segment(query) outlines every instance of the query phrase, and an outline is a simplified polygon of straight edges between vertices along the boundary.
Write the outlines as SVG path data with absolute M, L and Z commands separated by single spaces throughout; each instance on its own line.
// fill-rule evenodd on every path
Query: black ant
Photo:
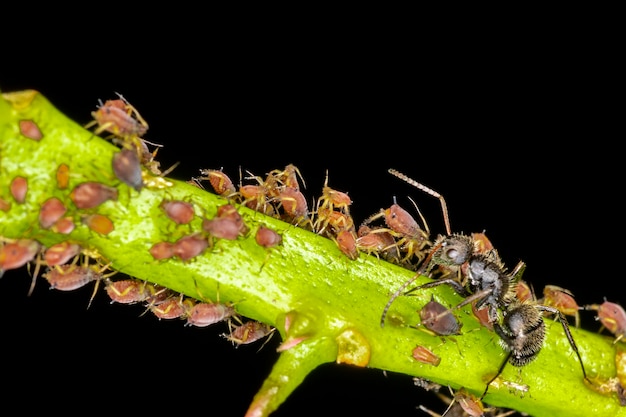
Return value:
M 381 319 L 381 326 L 384 326 L 385 317 L 392 303 L 417 277 L 430 271 L 435 264 L 457 274 L 456 278 L 442 278 L 413 288 L 403 293 L 408 295 L 421 289 L 431 288 L 445 284 L 450 286 L 465 299 L 454 307 L 441 313 L 442 316 L 475 301 L 477 309 L 487 308 L 489 321 L 500 338 L 500 344 L 507 353 L 495 376 L 489 380 L 480 399 L 484 398 L 490 385 L 500 375 L 507 363 L 517 367 L 523 366 L 535 359 L 542 347 L 545 337 L 545 325 L 542 312 L 554 314 L 559 318 L 567 338 L 580 363 L 584 379 L 589 382 L 580 354 L 569 329 L 568 323 L 563 314 L 556 308 L 533 302 L 519 302 L 516 297 L 516 285 L 525 269 L 525 263 L 520 261 L 512 272 L 508 272 L 495 249 L 479 250 L 472 237 L 460 234 L 452 234 L 446 204 L 442 195 L 391 168 L 390 173 L 430 195 L 438 198 L 441 203 L 447 235 L 439 237 L 433 245 L 427 258 L 416 274 L 395 292 L 385 307 Z

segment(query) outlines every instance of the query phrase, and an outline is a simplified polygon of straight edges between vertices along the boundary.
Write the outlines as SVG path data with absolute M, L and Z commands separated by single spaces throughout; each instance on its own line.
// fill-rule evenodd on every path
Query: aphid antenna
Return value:
M 448 212 L 447 205 L 444 198 L 441 194 L 426 186 L 416 181 L 402 173 L 394 169 L 389 169 L 388 172 L 393 175 L 401 179 L 428 194 L 439 199 L 441 204 L 447 236 L 452 235 Z
M 411 201 L 417 212 L 425 228 L 425 231 L 428 236 L 430 236 L 430 230 L 425 218 L 422 213 L 415 201 L 409 196 L 406 197 Z

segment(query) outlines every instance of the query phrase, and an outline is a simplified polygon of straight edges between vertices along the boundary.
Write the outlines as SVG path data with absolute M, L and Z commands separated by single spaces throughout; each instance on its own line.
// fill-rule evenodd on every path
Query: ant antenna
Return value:
M 428 269 L 430 262 L 435 251 L 443 245 L 441 243 L 431 250 L 428 256 L 424 261 L 419 269 L 413 277 L 405 282 L 391 297 L 383 310 L 381 317 L 380 323 L 381 327 L 384 327 L 386 316 L 390 308 L 392 303 L 397 299 L 404 290 Z
M 389 169 L 388 172 L 430 195 L 439 199 L 441 203 L 444 220 L 446 228 L 447 235 L 449 236 L 452 234 L 451 229 L 448 213 L 447 205 L 444 198 L 441 194 L 422 184 L 416 181 L 394 169 Z

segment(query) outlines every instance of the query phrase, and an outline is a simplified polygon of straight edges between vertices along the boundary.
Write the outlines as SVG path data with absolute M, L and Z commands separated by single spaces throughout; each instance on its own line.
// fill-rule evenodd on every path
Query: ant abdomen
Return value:
M 493 323 L 494 329 L 500 338 L 500 343 L 503 349 L 510 354 L 508 361 L 512 366 L 521 367 L 529 363 L 535 359 L 542 347 L 545 337 L 545 324 L 543 320 L 541 311 L 531 304 L 520 304 L 504 311 L 504 315 L 501 326 L 498 322 Z

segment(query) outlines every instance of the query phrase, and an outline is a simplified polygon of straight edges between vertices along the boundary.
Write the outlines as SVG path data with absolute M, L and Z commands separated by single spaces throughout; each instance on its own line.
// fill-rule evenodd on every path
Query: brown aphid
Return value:
M 68 216 L 69 217 L 63 217 L 56 221 L 50 230 L 54 231 L 55 233 L 68 234 L 72 232 L 75 228 L 75 224 L 73 218 Z
M 299 223 L 303 221 L 307 221 L 309 217 L 308 204 L 305 197 L 301 191 L 293 187 L 283 187 L 278 193 L 275 198 L 279 203 L 279 208 L 282 208 L 282 219 L 291 222 Z
M 8 201 L 7 201 L 0 197 L 0 210 L 6 212 L 8 212 L 11 208 L 11 203 Z
M 385 260 L 396 263 L 399 263 L 400 259 L 400 252 L 395 239 L 386 228 L 371 228 L 366 225 L 361 225 L 358 230 L 357 233 L 356 245 L 359 250 L 369 254 L 373 254 L 378 257 L 382 256 Z
M 112 161 L 112 166 L 115 176 L 121 181 L 138 192 L 144 187 L 144 183 L 142 173 L 141 162 L 135 150 L 125 148 L 114 154 Z
M 596 320 L 600 321 L 603 327 L 616 336 L 614 343 L 616 343 L 626 336 L 626 312 L 621 305 L 606 300 L 601 304 L 593 304 L 584 306 L 584 310 L 593 310 L 597 311 Z
M 324 185 L 322 191 L 322 196 L 318 198 L 316 211 L 319 211 L 320 209 L 337 210 L 347 214 L 349 213 L 349 208 L 352 203 L 352 201 L 348 194 L 344 192 L 338 191 L 328 186 L 328 171 L 327 169 Z
M 257 230 L 255 237 L 255 241 L 261 246 L 268 248 L 273 247 L 279 245 L 282 241 L 282 236 L 272 229 L 268 227 L 264 226 L 260 226 Z
M 35 141 L 39 141 L 43 138 L 43 134 L 37 124 L 32 120 L 20 120 L 19 125 L 20 133 L 26 137 Z
M 234 325 L 229 322 L 230 332 L 229 334 L 223 333 L 222 336 L 236 345 L 250 344 L 271 334 L 276 329 L 269 325 L 255 320 L 251 320 L 239 325 Z
M 331 236 L 342 230 L 350 230 L 355 232 L 354 222 L 352 216 L 344 212 L 327 208 L 320 208 L 315 212 L 316 218 L 313 224 L 313 229 L 316 233 Z
M 171 220 L 178 224 L 187 224 L 191 222 L 195 216 L 195 212 L 193 204 L 184 201 L 178 200 L 168 200 L 164 199 L 161 203 L 160 206 Z
M 40 251 L 42 246 L 39 242 L 29 239 L 20 239 L 4 243 L 0 242 L 0 278 L 5 270 L 17 269 L 34 260 L 37 255 Z
M 207 302 L 198 302 L 190 309 L 188 313 L 186 325 L 190 326 L 192 325 L 198 327 L 205 327 L 225 320 L 235 315 L 236 313 L 234 308 L 232 305 L 216 302 L 217 303 Z
M 575 318 L 575 327 L 580 327 L 580 319 L 579 312 L 580 308 L 574 298 L 572 293 L 568 290 L 554 285 L 545 285 L 543 292 L 542 304 L 548 306 L 556 308 L 566 316 L 571 316 Z
M 359 251 L 356 245 L 356 233 L 350 230 L 343 230 L 338 232 L 334 239 L 341 252 L 345 254 L 349 259 L 354 260 L 358 259 L 359 255 Z
M 153 304 L 149 305 L 150 311 L 159 319 L 172 319 L 181 318 L 187 316 L 190 310 L 196 304 L 190 299 L 183 300 L 183 296 L 182 294 L 178 297 L 171 297 L 158 304 Z
M 212 237 L 221 239 L 232 240 L 236 240 L 240 235 L 240 225 L 234 220 L 227 218 L 221 218 L 217 217 L 212 219 L 204 219 L 202 223 L 202 229 Z
M 50 197 L 41 205 L 39 215 L 39 223 L 42 228 L 47 229 L 51 227 L 60 219 L 64 216 L 67 210 L 63 202 L 55 197 Z
M 198 233 L 193 233 L 195 234 L 186 235 L 177 240 L 173 245 L 173 255 L 183 261 L 187 261 L 203 253 L 209 245 L 208 241 L 205 237 Z
M 160 242 L 156 243 L 150 248 L 149 252 L 156 260 L 160 260 L 172 258 L 174 255 L 174 243 L 163 241 L 165 242 Z
M 88 181 L 79 184 L 71 191 L 70 196 L 76 207 L 80 209 L 87 209 L 94 208 L 109 200 L 117 200 L 118 196 L 118 192 L 117 188 L 111 187 L 101 183 L 92 181 Z
M 115 227 L 112 221 L 107 216 L 100 214 L 96 213 L 94 214 L 87 215 L 82 218 L 82 222 L 91 230 L 95 232 L 103 235 L 107 235 L 113 231 Z
M 69 185 L 70 171 L 69 167 L 66 163 L 62 163 L 57 167 L 56 175 L 57 187 L 62 190 L 67 189 Z
M 68 241 L 64 241 L 53 245 L 46 249 L 43 255 L 43 259 L 48 267 L 65 264 L 80 254 L 82 248 L 79 244 Z
M 218 207 L 216 217 L 226 219 L 232 220 L 239 230 L 239 234 L 243 236 L 248 233 L 249 229 L 245 223 L 242 216 L 238 211 L 236 207 L 231 204 L 225 204 Z
M 116 281 L 107 280 L 105 289 L 110 298 L 112 303 L 133 304 L 141 302 L 147 302 L 157 304 L 169 296 L 168 289 L 160 286 L 155 285 L 145 281 L 134 279 L 125 279 Z
M 267 188 L 262 185 L 254 185 L 253 184 L 240 186 L 238 193 L 243 199 L 242 204 L 251 209 L 271 216 L 275 215 L 275 210 L 269 201 L 268 192 Z
M 300 189 L 300 185 L 298 179 L 299 177 L 302 182 L 303 187 L 306 188 L 304 180 L 298 168 L 292 164 L 288 164 L 283 171 L 277 169 L 269 172 L 266 177 L 265 183 L 268 188 L 269 195 L 273 197 L 277 196 L 280 189 L 284 187 L 289 187 L 299 191 Z
M 441 362 L 441 358 L 426 347 L 418 345 L 412 350 L 412 357 L 416 360 L 423 363 L 434 366 L 438 366 Z
M 461 323 L 457 319 L 444 305 L 434 300 L 432 296 L 431 299 L 419 312 L 421 321 L 421 325 L 436 334 L 442 336 L 456 335 L 460 334 Z
M 25 202 L 28 189 L 28 181 L 25 177 L 17 176 L 11 180 L 10 189 L 11 194 L 17 203 L 22 204 Z
M 72 291 L 81 288 L 91 282 L 100 280 L 105 277 L 103 273 L 109 265 L 103 266 L 100 270 L 94 265 L 79 265 L 72 263 L 70 264 L 58 265 L 48 270 L 43 276 L 49 283 L 51 289 L 55 289 L 63 291 Z
M 533 289 L 527 282 L 523 280 L 519 280 L 517 283 L 515 288 L 516 292 L 516 298 L 521 302 L 530 301 L 534 301 L 536 300 Z
M 237 190 L 236 189 L 232 181 L 225 173 L 220 170 L 208 169 L 200 169 L 201 176 L 195 179 L 200 180 L 208 180 L 214 190 L 216 194 L 227 198 L 235 194 Z
M 91 113 L 94 121 L 84 126 L 88 128 L 98 123 L 98 127 L 94 133 L 99 134 L 106 131 L 122 138 L 135 137 L 141 137 L 148 131 L 148 123 L 143 119 L 139 113 L 128 101 L 118 94 L 120 99 L 108 100 L 103 104 L 101 103 L 97 110 Z

